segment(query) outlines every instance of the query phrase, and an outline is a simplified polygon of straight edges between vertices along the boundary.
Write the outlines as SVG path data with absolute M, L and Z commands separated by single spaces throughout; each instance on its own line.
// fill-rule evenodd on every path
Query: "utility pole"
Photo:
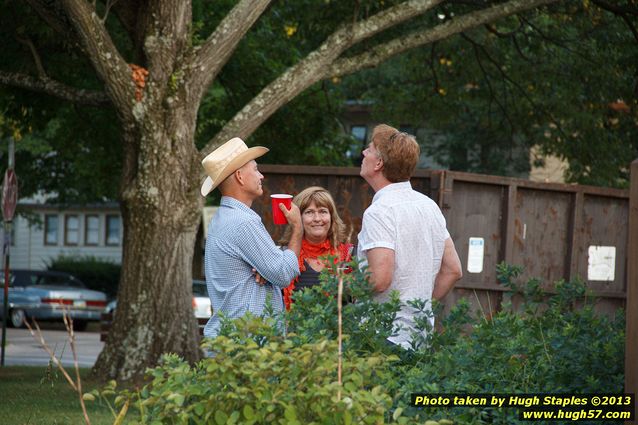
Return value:
M 14 163 L 15 143 L 14 139 L 10 136 L 9 141 L 8 167 L 5 173 L 2 191 L 2 210 L 4 222 L 4 241 L 3 245 L 4 259 L 4 289 L 2 323 L 2 338 L 0 358 L 0 367 L 4 367 L 6 336 L 6 323 L 8 319 L 8 292 L 10 277 L 10 255 L 11 237 L 12 221 L 14 216 L 17 203 L 17 194 L 18 190 L 17 177 L 14 170 Z

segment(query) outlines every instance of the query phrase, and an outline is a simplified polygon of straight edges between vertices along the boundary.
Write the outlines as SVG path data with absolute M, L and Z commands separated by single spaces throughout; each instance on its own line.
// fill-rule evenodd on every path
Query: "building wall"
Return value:
M 530 151 L 530 158 L 531 168 L 529 178 L 532 181 L 548 183 L 565 183 L 565 173 L 569 167 L 568 163 L 555 156 L 549 155 L 542 155 L 537 147 L 533 147 Z M 541 159 L 542 165 L 540 166 L 536 165 L 537 160 Z
M 28 213 L 17 214 L 12 224 L 13 228 L 13 242 L 10 249 L 10 268 L 15 269 L 27 269 L 44 270 L 51 261 L 61 255 L 82 256 L 91 256 L 121 265 L 122 249 L 122 225 L 120 213 L 115 203 L 104 206 L 95 206 L 88 208 L 76 208 L 62 209 L 40 205 L 21 206 L 21 210 Z M 200 278 L 204 277 L 203 260 L 205 244 L 205 237 L 208 225 L 219 207 L 203 207 L 202 225 L 198 231 L 197 242 L 195 248 L 193 264 L 193 277 Z M 69 245 L 64 243 L 65 227 L 65 219 L 66 215 L 74 215 L 78 217 L 80 225 L 77 245 Z M 116 216 L 120 218 L 120 242 L 115 245 L 106 245 L 106 224 L 107 216 Z M 46 215 L 58 215 L 58 242 L 54 245 L 45 245 L 45 230 L 44 221 Z M 85 244 L 86 226 L 85 218 L 88 215 L 98 216 L 99 222 L 98 241 L 97 245 L 89 245 Z M 4 228 L 0 226 L 0 241 L 4 240 Z
M 14 240 L 11 247 L 10 256 L 10 268 L 18 268 L 42 270 L 47 268 L 47 264 L 53 259 L 61 255 L 86 256 L 92 256 L 116 263 L 121 263 L 122 241 L 122 228 L 121 217 L 118 209 L 110 207 L 80 208 L 72 208 L 65 210 L 46 208 L 39 206 L 33 206 L 22 209 L 29 212 L 25 215 L 17 215 L 13 223 L 14 228 L 12 233 Z M 57 243 L 49 245 L 45 244 L 45 232 L 44 219 L 45 215 L 56 215 L 58 219 Z M 78 243 L 74 245 L 65 243 L 65 217 L 69 215 L 77 216 L 79 224 L 78 229 Z M 98 240 L 96 245 L 85 244 L 86 224 L 85 218 L 88 214 L 97 216 L 99 224 L 98 229 Z M 119 218 L 119 241 L 115 244 L 110 245 L 106 244 L 106 226 L 107 216 L 115 216 Z M 1 233 L 4 241 L 4 228 Z

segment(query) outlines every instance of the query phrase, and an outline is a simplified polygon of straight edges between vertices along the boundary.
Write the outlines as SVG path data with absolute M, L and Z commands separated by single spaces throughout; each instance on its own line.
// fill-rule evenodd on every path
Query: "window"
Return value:
M 415 136 L 414 127 L 409 125 L 404 124 L 399 127 L 399 131 L 407 133 L 411 135 Z
M 356 140 L 350 147 L 346 154 L 347 157 L 353 159 L 355 163 L 355 165 L 359 165 L 361 161 L 362 151 L 365 148 L 367 139 L 367 127 L 364 125 L 353 125 L 350 129 L 350 135 Z
M 8 236 L 10 241 L 10 246 L 15 246 L 15 234 L 17 225 L 16 221 L 10 222 L 9 227 L 10 225 L 10 231 L 8 235 L 7 234 L 6 236 L 6 228 L 1 226 L 0 227 L 0 243 L 5 242 L 7 237 Z
M 64 241 L 65 245 L 78 245 L 79 241 L 79 219 L 77 215 L 65 215 L 65 237 Z
M 85 215 L 85 245 L 90 245 L 94 246 L 99 244 L 99 217 L 96 215 Z
M 120 217 L 116 215 L 106 215 L 106 245 L 120 245 Z
M 353 125 L 351 128 L 351 135 L 356 139 L 361 142 L 364 146 L 366 141 L 367 135 L 367 127 L 363 125 Z
M 44 245 L 58 245 L 58 215 L 46 214 L 45 217 L 45 234 Z

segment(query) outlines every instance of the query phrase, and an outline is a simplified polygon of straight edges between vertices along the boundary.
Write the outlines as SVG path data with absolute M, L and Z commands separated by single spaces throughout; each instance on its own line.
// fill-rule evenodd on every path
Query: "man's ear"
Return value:
M 383 162 L 382 158 L 378 158 L 377 162 L 375 163 L 374 170 L 377 171 L 381 171 L 379 170 L 383 169 Z
M 241 172 L 241 168 L 240 168 L 233 173 L 233 176 L 239 184 L 241 186 L 245 185 L 244 184 L 244 181 L 243 176 Z

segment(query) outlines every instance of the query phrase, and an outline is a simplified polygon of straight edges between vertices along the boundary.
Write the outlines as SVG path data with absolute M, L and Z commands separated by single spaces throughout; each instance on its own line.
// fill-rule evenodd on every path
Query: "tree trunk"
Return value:
M 122 125 L 135 130 L 125 134 L 125 155 L 121 203 L 124 230 L 122 268 L 116 313 L 107 342 L 93 370 L 100 378 L 136 382 L 142 378 L 145 368 L 156 363 L 163 353 L 180 353 L 188 362 L 200 359 L 198 330 L 192 307 L 192 261 L 196 236 L 203 200 L 199 193 L 200 166 L 193 142 L 195 111 L 175 108 L 179 113 L 161 111 L 154 117 L 146 116 L 135 125 Z M 128 141 L 137 140 L 138 150 Z

